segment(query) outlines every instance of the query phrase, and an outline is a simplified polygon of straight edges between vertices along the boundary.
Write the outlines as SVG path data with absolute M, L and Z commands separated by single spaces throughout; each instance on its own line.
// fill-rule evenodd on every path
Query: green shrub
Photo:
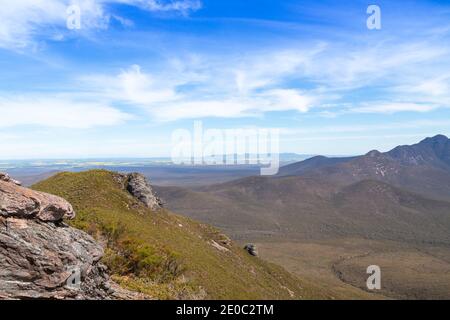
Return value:
M 111 269 L 113 273 L 123 276 L 133 276 L 146 278 L 160 283 L 170 281 L 181 275 L 183 271 L 183 267 L 177 254 L 145 243 L 145 242 L 126 237 L 119 240 L 105 252 L 104 261 L 107 266 Z

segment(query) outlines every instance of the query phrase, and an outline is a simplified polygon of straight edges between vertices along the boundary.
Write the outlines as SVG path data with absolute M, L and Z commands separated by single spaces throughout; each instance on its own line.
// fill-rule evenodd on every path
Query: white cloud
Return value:
M 119 2 L 137 6 L 146 10 L 153 11 L 178 11 L 184 13 L 186 13 L 190 11 L 194 11 L 198 10 L 202 8 L 202 2 L 199 0 L 173 0 L 169 1 L 157 0 L 115 0 Z
M 151 105 L 147 109 L 154 119 L 161 121 L 174 121 L 182 119 L 189 119 L 209 117 L 234 118 L 249 116 L 255 116 L 255 112 L 251 112 L 257 108 L 253 101 L 241 99 L 225 99 L 223 100 L 196 100 L 170 103 L 152 107 Z
M 240 117 L 257 117 L 267 112 L 280 111 L 306 112 L 317 107 L 325 116 L 345 114 L 349 112 L 390 114 L 398 112 L 428 112 L 444 106 L 449 101 L 448 86 L 449 77 L 438 73 L 445 71 L 446 65 L 439 68 L 432 68 L 436 58 L 446 54 L 445 48 L 435 44 L 412 44 L 398 46 L 398 51 L 381 47 L 352 49 L 347 52 L 336 51 L 330 44 L 319 43 L 307 47 L 262 51 L 217 58 L 213 55 L 190 54 L 186 56 L 170 57 L 164 62 L 153 64 L 151 71 L 136 64 L 114 74 L 94 74 L 80 77 L 77 82 L 79 95 L 89 101 L 106 101 L 111 105 L 122 104 L 142 109 L 149 114 L 149 118 L 158 121 L 171 121 L 207 117 L 235 118 Z M 346 100 L 345 96 L 359 88 L 380 90 L 377 94 L 364 96 L 366 103 L 353 105 L 353 100 Z M 420 77 L 415 71 L 420 66 L 427 77 Z M 409 53 L 408 49 L 417 49 L 418 52 Z
M 309 44 L 298 48 L 265 50 L 219 57 L 212 55 L 191 54 L 186 57 L 171 58 L 150 72 L 136 64 L 116 75 L 94 75 L 87 79 L 87 86 L 92 86 L 99 96 L 111 98 L 146 110 L 153 119 L 167 121 L 205 117 L 255 117 L 271 111 L 290 111 L 307 112 L 313 108 L 319 108 L 323 116 L 336 116 L 352 112 L 368 113 L 427 112 L 445 106 L 450 100 L 448 77 L 441 74 L 450 67 L 445 63 L 436 68 L 436 61 L 443 61 L 450 51 L 446 46 L 439 43 L 400 43 L 395 47 L 391 45 L 363 46 L 341 50 L 335 45 L 320 42 L 313 45 Z M 359 99 L 356 105 L 346 96 L 360 89 L 378 91 L 364 95 L 365 104 L 361 104 Z
M 284 110 L 295 110 L 301 112 L 307 112 L 312 105 L 314 99 L 303 94 L 299 91 L 294 89 L 274 89 L 267 92 L 263 95 L 271 100 L 270 105 L 267 111 L 274 111 L 278 109 L 281 111 Z
M 71 100 L 66 97 L 55 98 L 38 96 L 29 96 L 22 98 L 15 97 L 11 98 L 0 98 L 0 128 L 24 125 L 32 125 L 48 127 L 56 127 L 76 129 L 84 129 L 99 126 L 109 126 L 119 124 L 127 120 L 131 119 L 131 116 L 107 105 L 98 103 Z
M 174 88 L 164 86 L 164 84 L 159 83 L 149 75 L 141 72 L 141 68 L 137 65 L 133 65 L 129 69 L 122 72 L 118 75 L 116 85 L 123 91 L 119 94 L 123 94 L 122 98 L 123 98 L 135 104 L 142 105 L 151 104 L 159 102 L 168 101 L 175 99 L 176 95 Z
M 449 63 L 443 63 L 450 53 L 450 49 L 443 41 L 399 41 L 386 41 L 379 44 L 356 42 L 343 49 L 339 43 L 311 42 L 286 48 L 264 49 L 232 55 L 221 55 L 192 53 L 177 57 L 175 52 L 163 62 L 149 64 L 150 68 L 133 65 L 115 74 L 95 74 L 81 77 L 82 83 L 77 89 L 80 95 L 90 101 L 107 101 L 111 106 L 120 103 L 146 110 L 152 119 L 167 121 L 205 117 L 220 117 L 227 118 L 260 116 L 266 112 L 291 110 L 305 113 L 314 108 L 320 108 L 322 115 L 330 116 L 354 112 L 366 113 L 425 112 L 441 107 L 450 102 L 449 77 L 444 75 L 450 71 Z M 52 21 L 59 22 L 62 0 L 35 1 L 27 0 L 18 0 L 22 7 L 17 5 L 18 11 L 8 10 L 13 16 L 21 11 L 25 13 L 25 19 L 12 19 L 17 25 L 18 35 L 11 36 L 14 29 L 5 29 L 4 37 L 0 28 L 0 47 L 8 37 L 25 45 L 42 26 Z M 187 11 L 200 9 L 201 3 L 197 1 L 100 0 L 95 1 L 81 0 L 85 3 L 94 26 L 101 27 L 108 17 L 103 4 L 112 2 L 134 5 L 144 10 L 159 11 Z M 354 107 L 352 97 L 348 100 L 346 95 L 351 95 L 358 89 L 378 90 L 358 99 Z M 365 99 L 366 103 L 360 104 L 360 99 Z M 0 18 L 6 14 L 2 10 Z
M 442 43 L 414 41 L 381 41 L 373 43 L 360 43 L 356 46 L 342 48 L 340 44 L 331 44 L 324 50 L 309 60 L 305 67 L 305 76 L 332 89 L 339 90 L 350 90 L 365 87 L 377 83 L 404 82 L 414 76 L 416 71 L 420 68 L 431 71 L 429 65 L 446 58 L 450 53 L 450 48 Z
M 298 76 L 313 57 L 324 49 L 325 45 L 319 44 L 308 49 L 288 50 L 279 50 L 257 53 L 247 56 L 238 55 L 219 59 L 210 55 L 191 54 L 185 57 L 172 58 L 150 73 L 137 65 L 133 65 L 115 75 L 95 74 L 80 78 L 83 88 L 93 95 L 143 109 L 156 121 L 172 121 L 205 117 L 233 118 L 242 117 L 257 117 L 267 112 L 292 110 L 306 113 L 320 99 L 320 95 L 282 85 L 290 76 Z
M 70 5 L 76 5 L 80 7 L 81 13 L 81 25 L 83 29 L 79 31 L 79 35 L 92 29 L 106 29 L 112 17 L 125 25 L 131 25 L 132 21 L 110 13 L 106 9 L 106 4 L 117 3 L 132 5 L 146 11 L 172 11 L 179 12 L 183 14 L 200 9 L 201 5 L 200 0 L 181 0 L 177 1 L 149 0 L 16 0 L 12 1 L 8 0 L 0 0 L 0 48 L 19 50 L 30 47 L 34 47 L 38 46 L 40 40 L 60 40 L 64 39 L 63 33 L 69 32 L 66 27 L 68 18 L 67 9 Z
M 38 46 L 41 39 L 46 40 L 52 39 L 55 40 L 64 38 L 63 33 L 67 31 L 67 21 L 68 15 L 67 10 L 71 4 L 78 5 L 81 10 L 81 16 L 82 26 L 85 30 L 101 28 L 102 29 L 107 27 L 110 17 L 104 10 L 102 0 L 78 0 L 74 1 L 70 0 L 24 0 L 6 1 L 1 1 L 0 20 L 0 48 L 13 49 L 21 49 Z
M 327 48 L 323 42 L 306 49 L 299 48 L 295 49 L 281 49 L 270 52 L 253 53 L 251 56 L 240 58 L 230 62 L 235 69 L 235 83 L 239 91 L 244 93 L 259 88 L 277 84 L 289 77 L 305 74 L 309 66 L 313 64 L 315 59 Z M 228 66 L 230 61 L 227 61 Z
M 297 135 L 309 136 L 313 134 L 328 134 L 325 136 L 330 137 L 329 134 L 346 133 L 376 132 L 376 133 L 388 131 L 397 131 L 401 129 L 410 129 L 427 128 L 437 129 L 448 128 L 450 125 L 450 120 L 423 119 L 423 120 L 396 122 L 391 122 L 372 124 L 351 125 L 321 126 L 304 126 L 300 128 L 279 128 L 281 135 L 292 136 L 299 136 Z
M 55 0 L 18 0 L 16 1 L 1 1 L 0 20 L 0 47 L 7 48 L 22 48 L 28 46 L 33 38 L 38 32 L 39 28 L 45 25 L 50 25 L 58 23 L 63 23 L 65 20 L 64 16 L 67 8 L 63 1 Z
M 95 95 L 105 99 L 109 98 L 115 101 L 144 109 L 154 120 L 163 121 L 171 121 L 207 117 L 217 117 L 228 118 L 261 116 L 264 112 L 293 110 L 304 112 L 308 111 L 316 99 L 299 90 L 293 89 L 271 89 L 277 85 L 279 80 L 272 79 L 272 84 L 263 84 L 241 91 L 236 88 L 234 75 L 232 71 L 216 66 L 212 68 L 197 70 L 185 69 L 178 64 L 175 69 L 166 69 L 161 73 L 155 73 L 151 74 L 143 72 L 140 66 L 134 65 L 114 76 L 94 75 L 82 78 L 88 91 L 93 91 Z M 195 84 L 194 88 L 187 90 L 181 90 L 182 86 Z
M 400 112 L 428 112 L 439 108 L 439 106 L 431 104 L 406 103 L 397 102 L 389 103 L 383 102 L 379 103 L 373 102 L 369 105 L 367 104 L 362 106 L 351 109 L 353 112 L 366 113 L 379 113 L 390 114 Z
M 440 74 L 446 71 L 440 70 L 439 74 L 435 75 L 435 73 L 428 77 L 422 75 L 412 79 L 406 83 L 393 88 L 394 93 L 395 92 L 403 93 L 407 92 L 411 95 L 424 96 L 431 98 L 448 97 L 450 94 L 450 74 Z
M 433 79 L 422 82 L 417 85 L 412 87 L 411 90 L 418 92 L 426 93 L 435 96 L 439 96 L 450 93 L 449 92 L 450 88 L 449 82 L 447 77 L 447 79 L 439 78 L 441 79 Z

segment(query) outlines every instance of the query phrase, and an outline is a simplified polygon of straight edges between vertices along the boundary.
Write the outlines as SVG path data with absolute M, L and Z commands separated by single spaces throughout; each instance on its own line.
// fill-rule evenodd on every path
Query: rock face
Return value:
M 48 194 L 33 191 L 18 185 L 16 181 L 12 180 L 7 176 L 3 175 L 3 179 L 0 178 L 0 216 L 31 219 L 38 219 L 42 221 L 59 221 L 65 218 L 72 219 L 75 215 L 73 208 L 68 202 L 58 197 Z
M 163 205 L 161 200 L 157 197 L 144 175 L 137 173 L 131 173 L 126 176 L 126 189 L 135 197 L 139 200 L 147 207 L 153 210 L 157 210 L 161 209 Z
M 20 182 L 11 178 L 8 174 L 0 172 L 0 181 L 9 182 L 11 182 L 15 184 L 20 186 L 21 184 Z
M 71 205 L 61 198 L 21 187 L 14 181 L 4 174 L 0 174 L 0 299 L 106 299 L 113 298 L 113 292 L 105 267 L 99 262 L 103 254 L 103 249 L 92 237 L 81 231 L 68 226 L 61 222 L 63 218 L 72 218 L 76 215 Z
M 258 252 L 256 246 L 253 244 L 246 244 L 244 248 L 250 255 L 254 256 L 258 256 Z

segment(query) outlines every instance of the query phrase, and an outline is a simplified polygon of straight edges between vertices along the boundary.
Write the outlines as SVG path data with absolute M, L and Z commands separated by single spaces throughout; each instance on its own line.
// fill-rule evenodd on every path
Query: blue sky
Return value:
M 364 1 L 186 0 L 173 1 L 139 0 L 0 0 L 0 150 L 2 159 L 24 158 L 150 157 L 171 155 L 171 133 L 178 128 L 192 130 L 194 121 L 202 119 L 204 128 L 278 128 L 282 131 L 280 151 L 310 154 L 361 154 L 373 149 L 387 150 L 399 144 L 409 144 L 438 133 L 450 135 L 450 5 L 443 1 Z M 371 3 L 381 7 L 382 30 L 368 30 L 366 9 Z M 68 7 L 74 4 L 81 8 L 81 30 L 69 30 L 66 25 Z

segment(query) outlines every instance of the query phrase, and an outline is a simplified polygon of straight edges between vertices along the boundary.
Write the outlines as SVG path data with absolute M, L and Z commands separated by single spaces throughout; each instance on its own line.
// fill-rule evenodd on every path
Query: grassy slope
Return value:
M 126 288 L 142 292 L 154 297 L 166 299 L 177 298 L 242 299 L 306 299 L 331 298 L 326 293 L 309 283 L 302 282 L 279 267 L 250 256 L 242 249 L 231 244 L 228 251 L 221 251 L 211 245 L 212 239 L 220 244 L 224 237 L 216 229 L 173 214 L 169 212 L 150 212 L 126 192 L 114 173 L 106 171 L 97 170 L 79 173 L 61 173 L 37 184 L 32 188 L 60 196 L 68 200 L 74 207 L 77 212 L 77 218 L 69 223 L 86 231 L 107 245 L 104 261 L 112 270 L 114 279 Z

